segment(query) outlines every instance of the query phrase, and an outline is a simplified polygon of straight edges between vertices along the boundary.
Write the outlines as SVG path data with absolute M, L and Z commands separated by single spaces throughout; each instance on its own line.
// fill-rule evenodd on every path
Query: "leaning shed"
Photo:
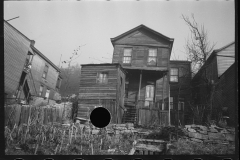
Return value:
M 82 65 L 81 72 L 80 84 L 78 102 L 78 111 L 77 118 L 82 119 L 88 119 L 91 111 L 96 107 L 101 106 L 108 109 L 110 112 L 112 117 L 111 119 L 111 123 L 121 123 L 123 112 L 124 114 L 124 101 L 125 79 L 125 72 L 122 68 L 120 64 L 116 63 L 111 64 L 107 63 L 103 64 L 88 64 Z

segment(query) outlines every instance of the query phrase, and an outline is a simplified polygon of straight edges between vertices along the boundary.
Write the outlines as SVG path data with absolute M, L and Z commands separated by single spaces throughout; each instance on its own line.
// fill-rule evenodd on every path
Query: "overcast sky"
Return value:
M 102 2 L 93 1 L 89 2 L 84 1 L 76 2 L 34 2 L 4 1 L 4 19 L 7 20 L 19 16 L 18 18 L 8 22 L 16 28 L 30 39 L 35 40 L 35 47 L 50 59 L 54 64 L 58 65 L 60 61 L 68 60 L 75 49 L 84 44 L 78 52 L 81 56 L 74 60 L 72 64 L 101 63 L 111 63 L 113 48 L 110 39 L 115 37 L 125 32 L 142 24 L 166 36 L 174 39 L 173 49 L 171 59 L 186 60 L 186 56 L 184 46 L 186 40 L 189 35 L 189 29 L 181 18 L 181 14 L 189 16 L 193 13 L 197 22 L 204 25 L 208 33 L 210 41 L 217 43 L 215 49 L 220 48 L 229 43 L 235 41 L 235 12 L 234 1 L 217 1 L 151 1 L 135 1 L 131 2 L 123 1 L 114 2 L 110 1 Z

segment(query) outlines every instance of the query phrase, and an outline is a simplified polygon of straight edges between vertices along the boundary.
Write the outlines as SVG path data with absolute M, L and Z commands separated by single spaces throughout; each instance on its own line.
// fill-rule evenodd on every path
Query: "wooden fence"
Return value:
M 14 124 L 18 125 L 26 123 L 28 123 L 29 117 L 31 122 L 32 121 L 36 120 L 40 123 L 42 124 L 46 124 L 55 122 L 60 123 L 68 121 L 70 121 L 71 117 L 71 104 L 67 104 L 66 103 L 65 108 L 63 104 L 59 105 L 58 103 L 56 106 L 39 106 L 39 107 L 28 105 L 23 105 L 15 104 L 11 105 L 7 105 L 4 107 L 5 111 L 5 118 L 4 116 L 5 122 L 5 126 L 8 125 L 13 126 Z

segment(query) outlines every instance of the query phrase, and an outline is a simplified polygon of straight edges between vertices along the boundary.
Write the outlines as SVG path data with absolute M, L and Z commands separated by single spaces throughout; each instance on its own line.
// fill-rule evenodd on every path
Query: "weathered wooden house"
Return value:
M 30 102 L 30 97 L 34 96 L 39 97 L 46 97 L 50 99 L 58 99 L 57 92 L 60 87 L 61 83 L 60 69 L 56 66 L 46 57 L 39 51 L 34 47 L 35 41 L 31 40 L 24 35 L 19 31 L 11 25 L 8 22 L 4 21 L 4 66 L 5 88 L 5 95 L 6 101 L 10 99 L 26 100 L 26 102 Z
M 27 79 L 30 85 L 31 94 L 38 97 L 46 98 L 50 100 L 59 100 L 59 91 L 61 84 L 62 78 L 60 69 L 36 48 L 33 46 L 31 46 L 32 50 L 33 50 L 34 54 L 32 61 L 31 74 L 31 78 L 29 75 L 28 79 Z
M 111 41 L 114 48 L 112 63 L 120 63 L 127 72 L 126 74 L 125 91 L 124 105 L 127 109 L 123 118 L 121 122 L 131 122 L 136 123 L 142 125 L 149 125 L 149 123 L 156 123 L 165 125 L 169 124 L 170 119 L 168 106 L 169 102 L 169 81 L 170 57 L 173 44 L 173 39 L 163 35 L 143 25 L 141 25 L 111 39 Z
M 29 69 L 29 61 L 26 59 L 31 59 L 34 53 L 33 52 L 30 46 L 31 44 L 32 46 L 33 41 L 28 38 L 23 34 L 6 21 L 4 19 L 4 84 L 5 102 L 8 102 L 14 99 L 14 102 L 17 95 L 18 97 L 20 93 L 22 90 L 27 98 L 27 93 L 26 88 L 24 91 L 23 89 L 25 78 L 28 73 Z
M 235 61 L 235 42 L 233 42 L 219 49 L 213 51 L 211 55 L 208 58 L 206 62 L 192 79 L 193 97 L 195 104 L 204 105 L 209 105 L 206 100 L 211 96 L 210 93 L 213 93 L 213 98 L 212 103 L 214 113 L 219 113 L 224 110 L 227 110 L 229 118 L 229 125 L 233 124 L 235 117 L 235 109 L 237 106 L 235 102 L 236 100 L 236 95 L 235 91 L 236 91 L 235 84 L 236 78 L 234 65 Z
M 94 64 L 82 65 L 79 95 L 79 104 L 78 117 L 86 117 L 86 112 L 95 106 L 102 105 L 112 111 L 111 112 L 115 123 L 124 123 L 129 122 L 145 126 L 152 125 L 163 125 L 176 124 L 180 118 L 180 123 L 184 124 L 184 118 L 188 99 L 190 96 L 189 90 L 185 90 L 189 87 L 191 79 L 191 63 L 187 61 L 169 61 L 174 40 L 163 35 L 143 25 L 141 25 L 111 39 L 112 44 L 114 48 L 112 62 L 112 64 Z M 114 73 L 115 77 L 114 86 L 121 86 L 121 93 L 117 90 L 98 83 L 99 72 L 109 71 L 109 67 L 112 67 L 112 73 Z M 110 99 L 116 101 L 115 106 L 106 104 Z M 115 76 L 120 75 L 125 75 L 120 78 Z M 178 110 L 179 107 L 183 109 Z M 115 109 L 117 112 L 113 113 Z M 119 100 L 114 100 L 116 98 Z
M 191 100 L 191 62 L 189 61 L 175 60 L 171 60 L 170 63 L 170 82 L 169 80 L 170 86 L 170 100 L 171 120 L 171 124 L 173 125 L 177 125 L 177 123 L 183 125 L 190 122 L 189 115 L 190 111 L 191 112 L 190 108 L 189 103 Z
M 111 123 L 120 123 L 124 112 L 124 102 L 125 72 L 122 68 L 120 64 L 109 64 L 89 64 L 81 65 L 81 74 L 79 92 L 78 109 L 78 113 L 77 117 L 82 118 L 89 119 L 88 115 L 93 108 L 97 106 L 102 106 L 108 109 L 111 114 L 112 120 L 111 118 Z

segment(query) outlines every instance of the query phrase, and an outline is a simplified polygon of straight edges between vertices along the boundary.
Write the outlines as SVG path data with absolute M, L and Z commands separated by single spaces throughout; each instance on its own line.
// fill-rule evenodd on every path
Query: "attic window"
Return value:
M 96 82 L 101 84 L 104 83 L 108 83 L 108 73 L 106 72 L 100 72 L 102 73 L 98 73 L 97 77 L 97 81 Z

